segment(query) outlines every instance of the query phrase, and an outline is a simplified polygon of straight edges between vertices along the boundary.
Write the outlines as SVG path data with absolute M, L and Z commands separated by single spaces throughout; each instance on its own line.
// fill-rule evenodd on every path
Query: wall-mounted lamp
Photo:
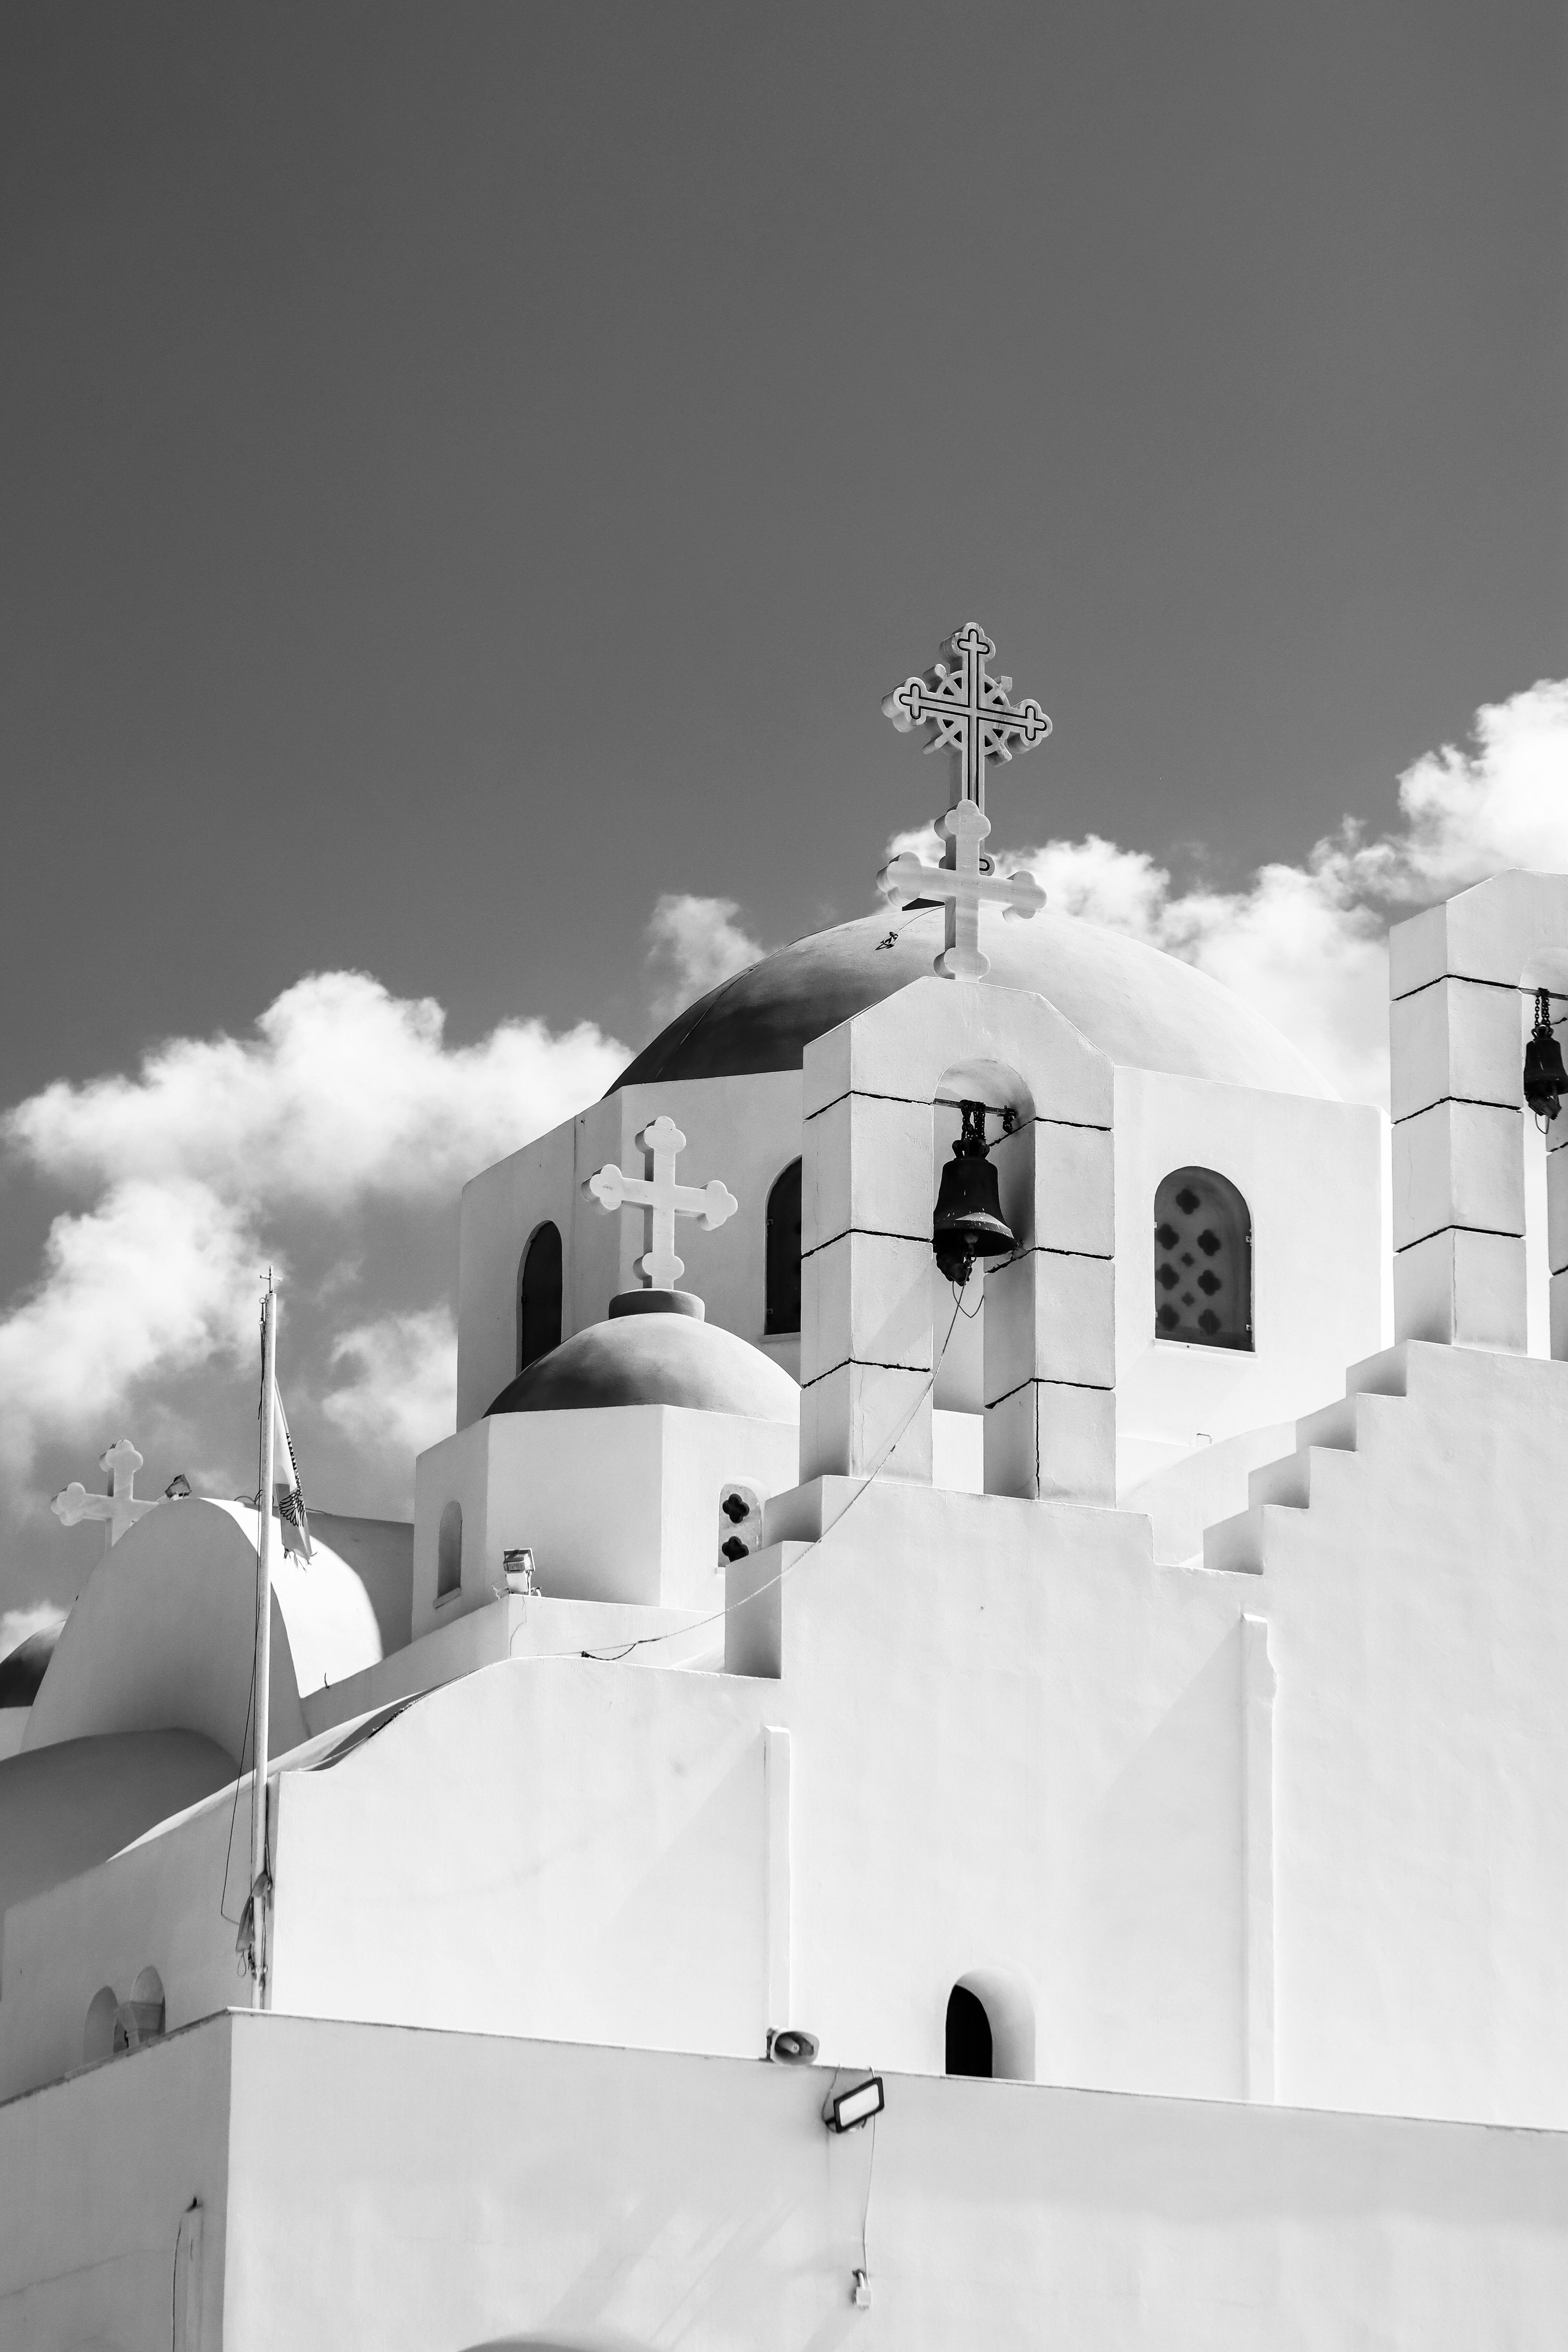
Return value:
M 171 1500 L 186 1498 L 191 1496 L 193 1489 L 187 1477 L 183 1473 L 176 1475 L 164 1490 L 164 1497 Z
M 1550 991 L 1536 990 L 1534 1026 L 1525 1049 L 1522 1083 L 1523 1097 L 1543 1134 L 1558 1115 L 1563 1096 L 1568 1092 L 1568 1070 L 1564 1066 L 1562 1052 L 1554 1035 L 1550 1013 Z
M 873 2075 L 828 2099 L 823 2119 L 830 2130 L 841 2134 L 858 2127 L 885 2109 L 884 2082 L 880 2076 Z
M 527 1597 L 537 1592 L 536 1573 L 534 1557 L 531 1548 L 522 1547 L 503 1550 L 502 1566 L 507 1594 Z

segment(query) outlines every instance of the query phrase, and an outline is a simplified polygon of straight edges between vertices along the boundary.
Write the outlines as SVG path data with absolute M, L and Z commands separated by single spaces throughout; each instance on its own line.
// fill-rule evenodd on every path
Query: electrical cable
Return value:
M 781 1584 L 788 1575 L 805 1564 L 839 1526 L 877 1477 L 910 1427 L 917 1413 L 934 1389 L 937 1374 L 956 1325 L 962 1300 L 956 1297 L 953 1316 L 934 1360 L 931 1373 L 878 1458 L 832 1524 L 809 1542 L 795 1560 L 786 1563 L 775 1575 L 708 1617 L 691 1624 L 638 1637 L 610 1653 L 584 1649 L 574 1654 L 595 1663 L 620 1663 L 638 1648 L 688 1637 L 719 1622 Z

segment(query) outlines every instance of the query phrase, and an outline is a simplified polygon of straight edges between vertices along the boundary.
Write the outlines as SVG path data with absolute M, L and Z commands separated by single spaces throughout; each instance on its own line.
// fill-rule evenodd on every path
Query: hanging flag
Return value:
M 279 1391 L 274 1386 L 274 1500 L 285 1549 L 308 1562 L 313 1555 L 306 1509 L 292 1444 Z

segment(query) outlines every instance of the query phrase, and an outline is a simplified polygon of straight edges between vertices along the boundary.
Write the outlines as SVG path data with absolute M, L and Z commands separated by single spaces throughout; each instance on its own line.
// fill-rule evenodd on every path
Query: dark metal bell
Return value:
M 939 1268 L 949 1282 L 965 1283 L 976 1257 L 1007 1255 L 1016 1248 L 1016 1237 L 1001 1216 L 997 1172 L 987 1158 L 984 1105 L 968 1102 L 960 1105 L 963 1125 L 952 1156 L 942 1171 L 933 1220 L 933 1248 Z
M 1522 1088 L 1525 1102 L 1539 1119 L 1550 1124 L 1558 1115 L 1562 1097 L 1568 1092 L 1568 1073 L 1542 1000 L 1538 997 L 1538 1018 L 1525 1049 Z

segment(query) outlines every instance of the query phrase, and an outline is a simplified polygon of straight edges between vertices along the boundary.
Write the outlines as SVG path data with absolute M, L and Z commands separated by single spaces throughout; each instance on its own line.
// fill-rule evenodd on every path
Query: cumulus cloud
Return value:
M 739 903 L 731 899 L 684 894 L 664 894 L 658 899 L 647 926 L 649 961 L 658 982 L 651 1008 L 655 1018 L 662 1021 L 760 959 L 765 950 L 741 926 Z
M 1477 713 L 1471 747 L 1447 746 L 1418 760 L 1399 780 L 1400 824 L 1370 840 L 1362 823 L 1350 815 L 1300 864 L 1270 863 L 1236 889 L 1178 886 L 1157 858 L 1093 835 L 1022 851 L 1011 862 L 1034 870 L 1056 908 L 1130 934 L 1193 963 L 1248 998 L 1348 1097 L 1387 1102 L 1386 930 L 1391 920 L 1509 866 L 1568 872 L 1568 681 L 1546 681 Z M 893 837 L 888 854 L 910 847 L 931 856 L 937 835 L 927 827 Z
M 625 1048 L 586 1023 L 558 1035 L 536 1021 L 505 1022 L 472 1045 L 447 1046 L 438 1003 L 398 998 L 365 973 L 312 974 L 281 994 L 246 1037 L 173 1038 L 149 1052 L 137 1073 L 48 1086 L 0 1121 L 0 1145 L 42 1180 L 88 1197 L 52 1223 L 37 1281 L 0 1317 L 0 1467 L 20 1482 L 49 1446 L 100 1444 L 132 1407 L 198 1458 L 227 1460 L 247 1482 L 259 1276 L 270 1262 L 283 1280 L 290 1411 L 297 1423 L 363 1438 L 374 1429 L 376 1464 L 440 1431 L 439 1394 L 449 1427 L 453 1341 L 446 1307 L 395 1305 L 412 1256 L 393 1213 L 446 1207 L 461 1181 L 601 1095 L 625 1059 Z M 334 1349 L 329 1331 L 360 1308 Z M 337 1379 L 319 1411 L 313 1389 Z
M 252 1217 L 201 1182 L 173 1178 L 112 1184 L 90 1212 L 57 1217 L 48 1233 L 42 1278 L 0 1321 L 0 1463 L 14 1472 L 26 1469 L 45 1430 L 77 1434 L 92 1430 L 150 1373 L 201 1361 L 237 1366 L 252 1342 L 261 1244 Z
M 538 1020 L 505 1022 L 475 1045 L 449 1049 L 444 1043 L 445 1013 L 433 999 L 398 999 L 369 974 L 338 971 L 309 976 L 288 990 L 258 1018 L 253 1037 L 175 1038 L 154 1048 L 135 1076 L 110 1076 L 78 1086 L 58 1081 L 12 1111 L 4 1122 L 4 1139 L 39 1171 L 68 1182 L 201 1181 L 229 1202 L 301 1202 L 339 1209 L 375 1192 L 404 1197 L 442 1191 L 602 1094 L 625 1059 L 625 1050 L 587 1023 L 555 1036 Z
M 59 1605 L 48 1601 L 39 1601 L 8 1609 L 0 1614 L 0 1659 L 4 1659 L 36 1633 L 53 1631 L 63 1623 L 66 1612 Z
M 458 1336 L 450 1310 L 443 1305 L 378 1318 L 342 1333 L 331 1345 L 331 1362 L 349 1375 L 321 1401 L 324 1416 L 351 1441 L 381 1455 L 403 1507 L 411 1509 L 414 1457 L 453 1427 Z

